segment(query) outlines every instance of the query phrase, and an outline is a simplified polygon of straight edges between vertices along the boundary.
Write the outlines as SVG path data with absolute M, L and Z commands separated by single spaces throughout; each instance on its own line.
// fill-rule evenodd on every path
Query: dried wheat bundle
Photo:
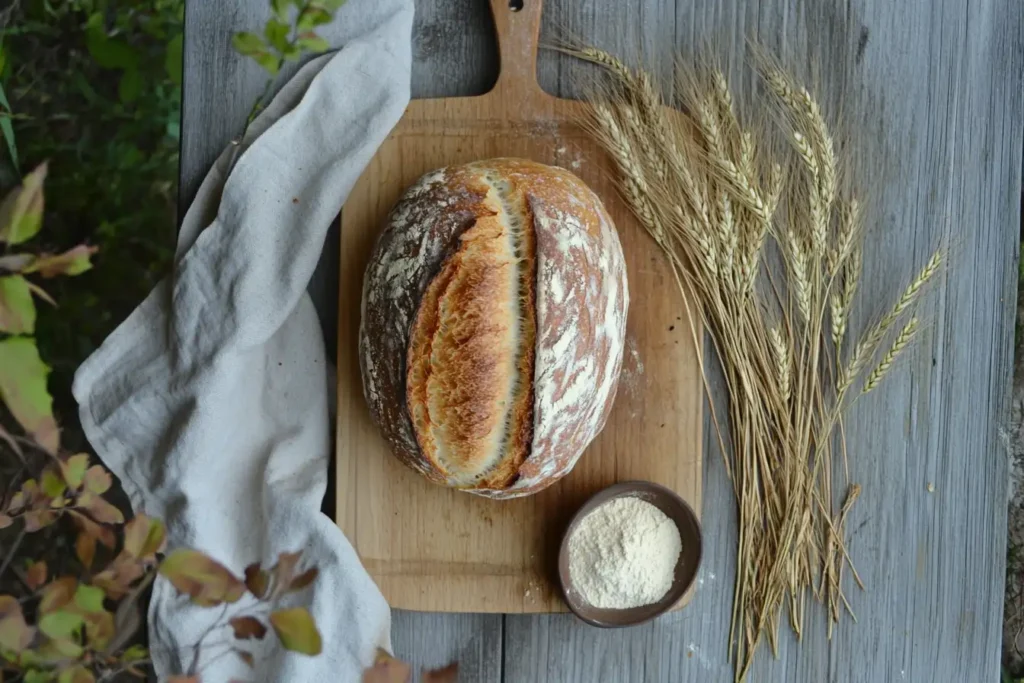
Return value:
M 739 538 L 730 648 L 738 680 L 744 679 L 760 637 L 765 634 L 775 651 L 783 608 L 795 633 L 800 637 L 808 594 L 827 606 L 830 631 L 844 610 L 851 611 L 842 586 L 845 567 L 863 588 L 844 546 L 844 523 L 861 487 L 847 480 L 842 416 L 855 399 L 875 389 L 920 329 L 915 309 L 924 287 L 942 268 L 944 253 L 937 251 L 892 307 L 850 345 L 848 324 L 861 273 L 862 213 L 858 198 L 840 189 L 840 165 L 832 135 L 817 101 L 787 73 L 765 58 L 759 61 L 759 73 L 780 115 L 772 132 L 758 134 L 740 124 L 726 79 L 714 70 L 701 79 L 680 68 L 675 90 L 683 95 L 669 109 L 651 75 L 631 69 L 607 52 L 576 46 L 563 51 L 604 67 L 610 84 L 589 100 L 584 124 L 617 162 L 621 192 L 647 232 L 661 246 L 686 299 L 697 304 L 696 314 L 709 332 L 724 371 L 729 397 L 729 430 L 720 439 L 739 507 Z M 788 144 L 768 151 L 769 136 L 784 137 Z

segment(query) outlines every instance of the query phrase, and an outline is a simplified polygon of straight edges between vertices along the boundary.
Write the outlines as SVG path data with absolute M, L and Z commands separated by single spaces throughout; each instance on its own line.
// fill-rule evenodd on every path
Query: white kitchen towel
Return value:
M 330 453 L 327 366 L 318 319 L 305 289 L 320 255 L 325 234 L 365 166 L 406 108 L 410 88 L 412 0 L 352 0 L 336 17 L 342 50 L 305 65 L 252 126 L 241 149 L 226 149 L 203 183 L 182 224 L 176 268 L 78 370 L 73 389 L 87 437 L 105 463 L 121 480 L 135 510 L 165 519 L 170 545 L 200 548 L 237 573 L 254 560 L 271 564 L 280 552 L 302 550 L 303 566 L 319 566 L 320 574 L 312 587 L 288 598 L 311 609 L 322 635 L 323 652 L 318 658 L 285 652 L 269 638 L 257 648 L 253 671 L 226 650 L 232 632 L 225 627 L 209 635 L 198 663 L 204 681 L 357 682 L 379 646 L 390 647 L 390 609 L 341 531 L 320 511 Z M 155 585 L 149 613 L 150 646 L 159 678 L 188 671 L 194 664 L 195 644 L 222 615 L 221 610 L 194 607 L 161 578 Z

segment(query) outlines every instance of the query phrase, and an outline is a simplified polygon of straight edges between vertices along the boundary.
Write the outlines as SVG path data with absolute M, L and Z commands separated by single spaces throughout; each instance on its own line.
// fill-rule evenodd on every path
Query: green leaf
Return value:
M 0 650 L 4 650 L 19 653 L 26 649 L 32 641 L 35 630 L 27 625 L 20 605 L 15 598 L 7 595 L 0 595 Z
M 0 42 L 0 74 L 1 76 L 6 65 L 7 59 L 7 54 L 5 49 Z
M 95 33 L 87 35 L 86 44 L 90 54 L 98 65 L 105 69 L 137 70 L 140 58 L 137 50 L 124 41 L 108 38 L 102 34 Z
M 282 63 L 281 58 L 268 52 L 263 52 L 252 55 L 253 59 L 265 70 L 271 75 L 275 75 L 279 72 Z
M 140 514 L 126 524 L 124 528 L 124 551 L 137 559 L 147 558 L 162 550 L 166 541 L 166 532 L 163 523 L 159 520 Z
M 289 7 L 294 4 L 297 4 L 296 0 L 271 0 L 271 7 L 277 18 L 283 22 L 287 22 L 289 17 Z
M 214 606 L 224 602 L 235 603 L 244 593 L 245 585 L 225 567 L 200 551 L 188 549 L 180 549 L 172 552 L 160 565 L 159 573 L 169 580 L 180 593 L 189 595 L 194 603 L 203 606 Z
M 9 114 L 12 110 L 3 87 L 2 83 L 0 83 L 0 106 L 3 106 L 6 112 L 0 114 L 0 132 L 4 137 L 15 172 L 20 172 L 17 147 L 12 124 Z
M 70 659 L 79 659 L 84 652 L 84 648 L 78 643 L 73 640 L 63 639 L 53 639 L 47 641 L 40 646 L 38 652 L 42 660 L 47 663 L 52 664 Z M 52 682 L 53 678 L 48 679 Z
M 53 612 L 46 614 L 39 620 L 38 624 L 39 630 L 52 639 L 70 639 L 84 623 L 82 615 L 69 610 L 58 610 Z
M 181 87 L 183 80 L 183 34 L 179 33 L 168 42 L 165 60 L 165 70 L 172 83 L 177 87 Z
M 18 422 L 44 449 L 55 454 L 59 444 L 59 432 L 52 411 L 52 399 L 47 389 L 47 376 L 50 370 L 41 360 L 34 340 L 24 337 L 11 337 L 0 341 L 0 398 Z
M 120 659 L 127 664 L 149 658 L 149 653 L 147 649 L 140 645 L 133 645 L 125 650 Z
M 242 616 L 233 618 L 229 622 L 233 630 L 234 638 L 244 640 L 255 638 L 256 639 L 263 639 L 268 629 L 254 616 Z
M 307 609 L 302 607 L 280 610 L 270 614 L 269 619 L 283 646 L 288 650 L 309 655 L 318 655 L 322 649 L 321 638 L 314 621 Z
M 61 671 L 58 678 L 58 683 L 94 683 L 95 679 L 94 675 L 84 667 L 79 664 L 71 668 Z
M 105 611 L 103 604 L 105 598 L 105 594 L 103 590 L 93 586 L 83 585 L 79 585 L 74 596 L 74 603 L 79 609 L 88 614 L 95 613 L 101 613 Z
M 0 332 L 11 334 L 32 334 L 34 330 L 36 312 L 28 281 L 19 275 L 0 277 Z
M 30 670 L 25 672 L 23 679 L 24 683 L 52 683 L 52 672 L 44 670 Z
M 283 56 L 285 60 L 293 62 L 297 61 L 301 57 L 302 51 L 300 47 L 296 44 L 289 44 L 283 52 Z
M 290 25 L 277 19 L 270 19 L 266 24 L 264 34 L 268 43 L 273 47 L 280 52 L 284 52 L 289 43 L 288 39 L 288 35 L 290 31 Z
M 333 13 L 346 3 L 347 0 L 315 0 L 312 4 L 324 7 L 324 8 Z
M 89 454 L 82 453 L 71 456 L 61 463 L 62 476 L 69 487 L 73 489 L 78 489 L 83 484 L 89 461 Z
M 122 40 L 109 37 L 103 27 L 91 21 L 86 30 L 86 47 L 95 62 L 101 67 L 107 69 L 138 70 L 140 59 L 140 52 L 126 42 Z
M 124 71 L 120 81 L 118 90 L 120 99 L 123 104 L 131 104 L 137 100 L 141 93 L 144 85 L 143 79 L 138 69 L 133 68 Z
M 235 50 L 244 56 L 250 56 L 254 57 L 259 53 L 266 51 L 267 46 L 259 36 L 253 33 L 247 32 L 235 33 L 232 39 L 232 44 Z
M 330 49 L 330 45 L 328 41 L 313 32 L 306 32 L 301 34 L 297 37 L 296 44 L 301 48 L 313 52 L 324 52 Z
M 302 10 L 297 20 L 296 26 L 299 32 L 304 32 L 323 24 L 331 23 L 332 15 L 327 9 L 313 5 L 309 5 Z
M 43 187 L 47 172 L 47 164 L 43 163 L 24 178 L 22 184 L 11 191 L 0 205 L 0 241 L 15 245 L 25 242 L 36 235 L 42 226 L 44 203 Z
M 92 269 L 91 257 L 99 250 L 95 246 L 79 245 L 60 254 L 44 254 L 28 264 L 23 272 L 28 274 L 37 272 L 45 278 L 51 278 L 62 275 L 69 276 L 75 276 Z
M 48 498 L 54 499 L 62 496 L 66 489 L 64 479 L 52 469 L 47 469 L 42 474 L 40 481 L 41 490 L 45 493 Z

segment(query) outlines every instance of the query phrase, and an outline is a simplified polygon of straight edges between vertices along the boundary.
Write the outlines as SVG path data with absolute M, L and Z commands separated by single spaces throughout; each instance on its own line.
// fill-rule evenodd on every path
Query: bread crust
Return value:
M 371 413 L 396 456 L 434 482 L 493 497 L 512 497 L 537 492 L 566 474 L 605 423 L 613 402 L 622 358 L 628 297 L 625 266 L 616 232 L 600 200 L 582 181 L 563 169 L 517 159 L 497 159 L 438 170 L 417 180 L 392 210 L 370 258 L 364 281 L 359 347 L 364 390 Z

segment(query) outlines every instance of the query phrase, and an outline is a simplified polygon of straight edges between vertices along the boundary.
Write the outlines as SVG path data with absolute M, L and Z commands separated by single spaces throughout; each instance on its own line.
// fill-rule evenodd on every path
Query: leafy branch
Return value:
M 286 62 L 296 62 L 307 52 L 320 53 L 330 49 L 330 44 L 314 31 L 317 27 L 330 23 L 345 0 L 271 0 L 270 4 L 273 15 L 266 24 L 262 36 L 251 32 L 240 32 L 233 35 L 232 43 L 237 52 L 252 59 L 270 74 L 263 91 L 256 100 L 247 118 L 246 129 L 263 109 L 273 89 L 274 79 Z
M 254 655 L 241 646 L 244 641 L 261 640 L 272 630 L 284 648 L 310 656 L 321 653 L 321 637 L 311 614 L 304 608 L 281 608 L 280 597 L 309 587 L 319 574 L 315 567 L 299 571 L 300 553 L 283 553 L 269 570 L 255 563 L 246 569 L 244 580 L 199 550 L 177 549 L 164 556 L 167 530 L 160 520 L 141 514 L 127 521 L 120 509 L 107 499 L 114 484 L 112 475 L 87 454 L 65 451 L 47 384 L 49 369 L 40 357 L 35 338 L 36 299 L 56 304 L 36 280 L 77 275 L 89 269 L 95 248 L 82 245 L 58 254 L 19 251 L 42 230 L 47 165 L 42 163 L 0 202 L 0 466 L 15 463 L 16 474 L 0 488 L 0 681 L 11 676 L 26 683 L 92 683 L 126 673 L 145 678 L 150 659 L 147 648 L 129 644 L 143 623 L 139 601 L 159 574 L 195 604 L 224 610 L 211 628 L 231 627 L 236 641 L 227 649 L 252 666 Z M 25 538 L 64 521 L 72 531 L 77 572 L 66 572 L 63 556 L 53 563 L 25 556 Z M 247 594 L 253 609 L 228 611 Z M 207 643 L 203 639 L 194 650 L 197 665 Z M 199 683 L 193 671 L 185 680 Z

